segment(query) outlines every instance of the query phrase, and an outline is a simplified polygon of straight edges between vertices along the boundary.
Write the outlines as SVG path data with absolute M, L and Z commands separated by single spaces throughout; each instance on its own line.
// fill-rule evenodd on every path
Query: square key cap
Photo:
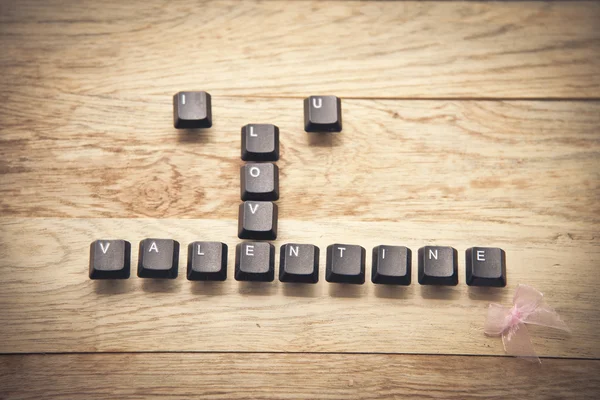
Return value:
M 327 247 L 326 270 L 326 281 L 331 282 L 355 284 L 363 284 L 365 281 L 365 264 L 366 252 L 364 248 L 357 245 L 334 244 Z
M 412 254 L 411 250 L 403 246 L 386 246 L 382 245 L 374 248 L 372 254 L 372 282 L 378 284 L 406 285 L 410 285 L 411 281 L 411 276 Z
M 474 247 L 466 250 L 466 281 L 468 286 L 481 286 L 506 287 L 506 258 L 504 250 L 497 248 Z
M 206 92 L 202 91 L 186 91 L 177 93 L 173 97 L 174 127 L 178 129 L 209 128 L 212 126 L 211 95 Z
M 286 244 L 280 247 L 280 257 L 279 278 L 281 282 L 318 283 L 319 265 L 319 247 L 308 244 Z
M 226 244 L 219 242 L 193 242 L 188 245 L 188 252 L 187 275 L 188 280 L 193 281 L 224 281 L 227 277 L 227 269 L 228 247 Z
M 90 252 L 89 275 L 90 279 L 127 279 L 130 275 L 130 262 L 131 246 L 129 242 L 122 240 L 96 240 L 90 244 Z
M 177 241 L 169 239 L 145 239 L 140 242 L 138 264 L 138 277 L 142 278 L 175 279 L 178 274 L 179 244 Z
M 279 158 L 279 128 L 271 124 L 249 124 L 241 128 L 241 142 L 242 140 L 241 157 L 243 161 L 277 161 Z
M 304 100 L 304 114 L 305 132 L 340 132 L 342 129 L 342 121 L 341 100 L 335 96 L 310 96 Z
M 240 168 L 241 194 L 241 199 L 245 201 L 248 200 L 274 201 L 279 199 L 279 168 L 273 163 L 247 163 Z
M 255 201 L 247 201 L 239 205 L 238 228 L 238 237 L 242 239 L 267 240 L 275 240 L 277 236 L 277 228 L 278 210 L 277 205 L 271 202 Z
M 418 280 L 421 285 L 448 285 L 453 286 L 458 284 L 458 271 L 457 250 L 451 247 L 431 246 L 426 246 L 418 250 L 418 259 L 419 263 Z
M 236 246 L 235 279 L 239 281 L 253 281 L 272 282 L 274 279 L 274 267 L 275 249 L 272 244 L 264 242 L 242 242 Z

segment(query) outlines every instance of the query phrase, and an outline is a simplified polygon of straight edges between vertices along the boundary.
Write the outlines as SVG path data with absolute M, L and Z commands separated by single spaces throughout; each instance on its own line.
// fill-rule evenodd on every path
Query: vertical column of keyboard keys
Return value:
M 239 206 L 238 223 L 238 237 L 242 239 L 265 240 L 273 240 L 277 238 L 278 207 L 273 201 L 279 200 L 279 170 L 276 164 L 268 161 L 277 161 L 279 157 L 279 127 L 269 124 L 249 124 L 241 128 L 241 156 L 243 161 L 252 161 L 240 167 L 240 197 L 244 202 Z

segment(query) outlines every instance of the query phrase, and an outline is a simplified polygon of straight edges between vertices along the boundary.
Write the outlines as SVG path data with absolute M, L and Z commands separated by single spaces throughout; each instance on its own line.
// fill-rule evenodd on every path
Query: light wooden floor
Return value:
M 534 398 L 597 397 L 600 389 L 600 3 L 560 2 L 217 1 L 5 1 L 0 2 L 0 399 L 292 398 L 327 399 L 441 398 Z M 281 129 L 281 184 L 279 245 L 288 242 L 360 244 L 369 250 L 377 244 L 407 245 L 414 251 L 426 244 L 453 245 L 459 252 L 459 285 L 451 288 L 422 287 L 415 281 L 407 288 L 332 285 L 321 279 L 317 285 L 243 284 L 231 279 L 221 283 L 190 283 L 183 275 L 171 282 L 144 281 L 134 276 L 125 282 L 97 282 L 87 279 L 88 244 L 97 238 L 120 238 L 132 241 L 132 266 L 137 262 L 136 247 L 143 237 L 175 238 L 184 246 L 197 239 L 227 242 L 232 272 L 239 201 L 240 126 L 252 122 L 275 123 Z M 500 339 L 485 337 L 482 328 L 489 302 L 509 303 L 519 282 L 542 290 L 574 332 L 570 335 L 539 327 L 530 329 L 542 366 L 504 356 Z M 468 287 L 464 281 L 464 251 L 471 246 L 499 246 L 507 252 L 508 287 L 491 291 Z M 200 132 L 176 131 L 172 126 L 171 95 L 180 90 L 206 90 L 213 95 L 214 128 Z M 302 98 L 318 93 L 342 96 L 344 129 L 340 135 L 312 135 L 303 131 Z M 185 251 L 181 253 L 180 272 L 185 268 Z

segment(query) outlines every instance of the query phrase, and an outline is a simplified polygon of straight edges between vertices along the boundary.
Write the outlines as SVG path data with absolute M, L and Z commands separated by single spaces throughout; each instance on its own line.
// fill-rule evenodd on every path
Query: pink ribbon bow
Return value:
M 554 310 L 543 302 L 543 294 L 530 286 L 524 285 L 518 285 L 513 301 L 513 307 L 509 309 L 498 304 L 490 304 L 484 330 L 485 334 L 491 336 L 501 336 L 506 353 L 518 357 L 524 357 L 531 361 L 540 362 L 534 350 L 525 324 L 532 324 L 546 326 L 570 332 L 568 327 Z

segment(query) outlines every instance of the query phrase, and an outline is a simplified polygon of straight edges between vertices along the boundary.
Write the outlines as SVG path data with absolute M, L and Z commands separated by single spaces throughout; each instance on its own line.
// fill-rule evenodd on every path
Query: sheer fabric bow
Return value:
M 490 304 L 484 330 L 485 334 L 491 336 L 501 336 L 506 353 L 519 357 L 524 357 L 533 362 L 540 362 L 533 348 L 527 328 L 524 324 L 532 324 L 546 326 L 570 332 L 567 326 L 552 308 L 544 303 L 542 293 L 527 285 L 518 285 L 513 301 L 513 307 L 509 309 L 498 304 Z

